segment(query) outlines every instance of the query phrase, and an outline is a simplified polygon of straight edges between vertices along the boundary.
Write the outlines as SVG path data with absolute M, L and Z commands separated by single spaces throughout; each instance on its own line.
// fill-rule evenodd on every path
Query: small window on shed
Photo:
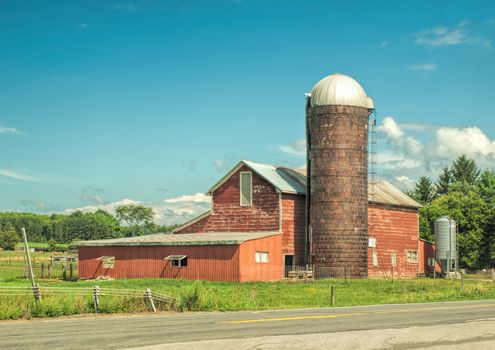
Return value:
M 251 206 L 252 204 L 252 173 L 250 172 L 241 172 L 240 175 L 240 205 L 243 206 Z
M 256 263 L 268 263 L 269 261 L 269 253 L 267 252 L 256 252 L 255 255 L 255 259 Z
M 114 269 L 115 265 L 115 256 L 103 256 L 97 259 L 102 261 L 102 267 L 105 269 Z
M 408 250 L 407 253 L 407 262 L 410 263 L 418 263 L 419 259 L 419 252 L 416 250 Z
M 172 267 L 186 267 L 187 265 L 187 256 L 185 255 L 170 255 L 166 257 L 165 260 L 169 260 Z

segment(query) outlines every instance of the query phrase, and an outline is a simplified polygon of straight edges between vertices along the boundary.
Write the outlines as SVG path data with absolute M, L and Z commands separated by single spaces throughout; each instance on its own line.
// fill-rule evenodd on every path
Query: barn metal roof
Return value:
M 282 234 L 279 232 L 226 232 L 218 233 L 210 232 L 208 233 L 195 233 L 181 234 L 161 233 L 142 236 L 101 240 L 81 241 L 76 243 L 77 246 L 164 246 L 183 246 L 222 245 L 237 245 L 245 241 L 253 240 Z
M 279 192 L 306 195 L 306 169 L 302 168 L 292 168 L 252 162 L 244 160 L 239 163 L 207 192 L 209 194 L 224 183 L 234 173 L 244 165 L 248 167 L 254 172 L 262 177 L 276 188 Z M 388 181 L 381 180 L 377 180 L 374 188 L 372 182 L 369 183 L 368 192 L 368 198 L 369 202 L 383 204 L 406 207 L 419 208 L 422 206 Z
M 267 164 L 257 163 L 246 160 L 242 160 L 213 186 L 208 190 L 207 194 L 211 195 L 213 191 L 219 187 L 244 165 L 249 168 L 275 187 L 279 191 L 284 193 L 301 194 L 306 194 L 306 181 L 305 170 L 301 169 L 277 166 Z
M 388 182 L 383 180 L 376 180 L 376 182 L 369 182 L 368 191 L 368 198 L 369 202 L 375 203 L 407 207 L 418 208 L 423 206 L 417 202 L 399 189 Z M 376 184 L 375 188 L 372 187 Z

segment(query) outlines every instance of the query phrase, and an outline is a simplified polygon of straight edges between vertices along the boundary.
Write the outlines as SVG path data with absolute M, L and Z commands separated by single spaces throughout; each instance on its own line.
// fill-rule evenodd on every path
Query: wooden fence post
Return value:
M 37 284 L 33 287 L 33 293 L 35 301 L 38 302 L 41 300 L 41 292 L 38 284 Z
M 156 312 L 156 308 L 153 300 L 152 293 L 150 288 L 147 288 L 145 294 L 148 299 L 150 303 L 151 308 L 153 312 Z
M 72 259 L 69 263 L 69 269 L 70 281 L 73 281 L 73 264 Z
M 53 265 L 49 264 L 48 264 L 47 268 L 48 278 L 51 279 L 51 266 Z
M 67 278 L 67 272 L 66 261 L 62 261 L 62 276 L 63 280 L 66 280 Z
M 331 306 L 334 306 L 335 304 L 335 293 L 334 286 L 331 286 Z
M 44 274 L 45 270 L 45 266 L 43 262 L 41 264 L 41 278 L 44 278 L 45 276 L 45 272 Z
M 93 297 L 94 303 L 95 313 L 98 313 L 99 311 L 99 297 L 100 293 L 99 286 L 94 286 L 93 293 Z

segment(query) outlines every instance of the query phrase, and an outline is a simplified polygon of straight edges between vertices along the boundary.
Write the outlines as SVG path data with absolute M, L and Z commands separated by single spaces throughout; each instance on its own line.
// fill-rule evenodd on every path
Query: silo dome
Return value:
M 317 83 L 313 88 L 311 92 L 311 106 L 338 105 L 363 107 L 369 109 L 375 108 L 374 107 L 372 98 L 367 96 L 364 90 L 358 82 L 352 78 L 343 74 L 335 73 L 324 78 Z

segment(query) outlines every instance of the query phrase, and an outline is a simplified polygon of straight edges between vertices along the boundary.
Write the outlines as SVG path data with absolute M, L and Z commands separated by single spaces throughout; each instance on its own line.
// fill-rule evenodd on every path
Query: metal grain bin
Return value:
M 307 110 L 308 172 L 309 228 L 315 273 L 315 278 L 341 277 L 360 278 L 367 277 L 368 229 L 368 157 L 367 153 L 368 137 L 368 117 L 373 107 L 373 103 L 356 80 L 344 75 L 334 74 L 325 78 L 315 85 L 308 99 Z
M 453 270 L 457 260 L 456 228 L 456 222 L 447 216 L 443 216 L 435 221 L 434 225 L 435 233 L 435 256 L 436 260 L 440 266 L 443 273 L 447 273 Z

